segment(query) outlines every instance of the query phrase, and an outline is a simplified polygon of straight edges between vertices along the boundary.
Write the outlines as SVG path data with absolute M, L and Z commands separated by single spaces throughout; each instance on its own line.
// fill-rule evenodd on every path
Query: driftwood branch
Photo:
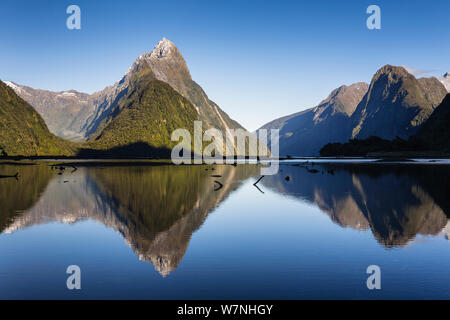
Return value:
M 253 184 L 263 195 L 264 193 L 257 185 L 264 177 L 265 176 L 262 176 Z
M 223 184 L 216 180 L 213 181 L 218 184 L 218 187 L 216 187 L 215 186 L 214 191 L 216 191 L 220 190 L 223 186 Z
M 265 176 L 262 176 L 252 185 L 256 186 L 264 177 Z
M 0 179 L 3 178 L 16 178 L 14 179 L 18 180 L 19 175 L 18 171 L 15 175 L 0 175 Z

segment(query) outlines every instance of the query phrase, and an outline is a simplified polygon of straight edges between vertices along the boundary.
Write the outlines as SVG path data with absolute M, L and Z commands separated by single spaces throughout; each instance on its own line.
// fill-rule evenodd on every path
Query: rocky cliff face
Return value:
M 433 111 L 436 106 L 442 101 L 446 93 L 445 87 L 435 78 L 424 79 L 417 79 L 404 68 L 387 65 L 377 71 L 372 80 L 368 90 L 352 116 L 352 128 L 351 138 L 356 138 L 363 139 L 372 136 L 376 136 L 386 139 L 395 139 L 397 136 L 405 139 L 416 133 L 422 124 L 426 121 Z

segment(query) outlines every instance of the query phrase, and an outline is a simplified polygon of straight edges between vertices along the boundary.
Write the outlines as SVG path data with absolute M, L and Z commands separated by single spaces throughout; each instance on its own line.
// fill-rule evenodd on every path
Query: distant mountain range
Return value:
M 36 89 L 11 82 L 4 82 L 10 87 L 22 98 L 35 108 L 44 119 L 50 131 L 60 137 L 76 141 L 80 141 L 84 139 L 83 129 L 89 118 L 93 116 L 96 101 L 93 95 L 78 92 L 74 90 L 59 92 L 53 92 L 45 90 Z
M 343 86 L 333 91 L 329 96 L 317 106 L 298 113 L 275 120 L 265 125 L 259 129 L 280 129 L 280 155 L 309 156 L 317 155 L 322 147 L 328 143 L 341 143 L 346 142 L 350 139 L 363 139 L 374 136 L 384 139 L 393 139 L 397 137 L 405 139 L 415 134 L 441 102 L 447 93 L 445 85 L 450 77 L 447 73 L 441 80 L 434 77 L 417 79 L 404 68 L 387 65 L 377 71 L 369 85 L 362 83 L 357 83 L 350 86 Z
M 182 55 L 173 43 L 163 38 L 151 52 L 145 53 L 136 60 L 121 80 L 99 92 L 91 95 L 74 91 L 54 92 L 35 89 L 10 82 L 5 82 L 19 96 L 35 108 L 48 125 L 49 129 L 57 136 L 78 142 L 87 141 L 76 145 L 77 151 L 88 155 L 95 151 L 113 150 L 112 154 L 121 153 L 131 156 L 167 156 L 169 150 L 174 144 L 170 139 L 171 132 L 178 128 L 185 128 L 192 132 L 194 120 L 202 120 L 204 130 L 215 127 L 228 135 L 230 129 L 244 129 L 240 124 L 233 120 L 211 100 L 207 96 L 200 86 L 192 80 L 189 70 Z M 12 149 L 8 148 L 7 153 L 14 155 L 18 154 Z

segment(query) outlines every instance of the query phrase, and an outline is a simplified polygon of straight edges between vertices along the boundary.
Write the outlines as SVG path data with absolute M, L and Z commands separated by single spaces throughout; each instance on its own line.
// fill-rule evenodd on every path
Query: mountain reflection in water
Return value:
M 316 204 L 319 208 L 329 216 L 332 221 L 343 227 L 349 227 L 360 230 L 366 230 L 370 228 L 376 238 L 385 247 L 404 246 L 418 234 L 427 235 L 435 235 L 441 232 L 445 232 L 447 238 L 450 231 L 448 220 L 450 216 L 450 166 L 446 165 L 416 164 L 393 164 L 369 163 L 357 164 L 329 163 L 325 164 L 314 165 L 315 170 L 311 169 L 311 164 L 294 164 L 281 166 L 281 171 L 278 175 L 266 177 L 262 182 L 264 186 L 278 193 Z
M 20 172 L 20 179 L 0 179 L 0 233 L 11 233 L 27 227 L 52 222 L 73 223 L 90 218 L 112 228 L 122 236 L 140 260 L 150 262 L 162 276 L 166 276 L 176 269 L 186 252 L 192 234 L 201 227 L 208 215 L 247 180 L 252 177 L 259 178 L 259 167 L 255 165 L 189 166 L 138 166 L 84 167 L 80 165 L 74 173 L 68 170 L 60 174 L 45 163 L 36 163 L 30 166 L 6 164 L 0 165 L 1 174 Z M 314 171 L 310 165 L 284 163 L 277 175 L 264 177 L 258 185 L 262 190 L 267 189 L 300 201 L 313 203 L 329 216 L 338 226 L 364 230 L 370 229 L 379 243 L 388 248 L 404 246 L 419 234 L 426 235 L 449 234 L 450 197 L 448 193 L 450 181 L 450 166 L 442 165 L 347 164 L 331 163 L 314 165 Z M 214 180 L 220 181 L 224 186 L 217 191 Z
M 205 219 L 242 181 L 257 172 L 256 166 L 215 166 L 214 170 L 209 166 L 151 166 L 100 168 L 80 168 L 74 172 L 55 176 L 48 166 L 40 165 L 22 167 L 19 181 L 0 181 L 0 199 L 2 204 L 6 203 L 1 212 L 1 232 L 8 233 L 31 226 L 56 221 L 64 223 L 74 223 L 86 219 L 98 221 L 120 233 L 139 259 L 152 263 L 161 275 L 166 276 L 177 267 L 185 253 L 192 233 L 200 227 Z M 215 191 L 214 180 L 220 180 L 224 187 Z M 212 178 L 213 173 L 222 177 Z

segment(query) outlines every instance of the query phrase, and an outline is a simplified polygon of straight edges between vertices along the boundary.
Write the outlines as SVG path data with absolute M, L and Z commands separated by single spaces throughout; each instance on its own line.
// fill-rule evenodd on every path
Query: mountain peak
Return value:
M 395 66 L 387 64 L 379 69 L 376 74 L 376 75 L 387 74 L 396 74 L 400 76 L 412 76 L 412 74 L 408 72 L 406 68 L 399 66 Z
M 149 67 L 154 77 L 158 80 L 168 83 L 186 98 L 188 91 L 185 82 L 189 82 L 192 81 L 190 73 L 186 63 L 182 55 L 174 43 L 166 38 L 162 38 L 156 45 L 152 51 L 141 54 L 127 72 L 124 78 L 119 83 L 119 85 L 127 82 L 129 75 L 140 69 L 142 66 Z
M 156 60 L 164 58 L 172 58 L 177 56 L 181 56 L 177 48 L 174 43 L 167 39 L 168 38 L 163 37 L 155 46 L 152 51 L 145 52 L 138 57 L 134 64 L 137 65 L 143 60 L 147 60 L 147 62 L 150 60 Z
M 123 78 L 115 84 L 117 87 L 124 86 L 128 82 L 130 75 L 143 67 L 150 67 L 156 79 L 174 85 L 171 81 L 171 77 L 184 77 L 188 79 L 191 79 L 190 73 L 184 59 L 174 43 L 164 37 L 155 46 L 152 51 L 146 52 L 140 55 L 127 71 Z
M 429 116 L 433 112 L 434 106 L 440 103 L 444 97 L 446 93 L 445 87 L 435 78 L 423 78 L 417 79 L 403 67 L 387 65 L 379 69 L 371 81 L 370 87 L 367 93 L 359 104 L 352 116 L 353 120 L 353 125 L 352 138 L 364 139 L 372 136 L 376 136 L 386 139 L 395 139 L 397 136 L 401 138 L 406 139 L 417 131 L 420 126 Z
M 170 56 L 174 51 L 175 50 L 177 50 L 176 46 L 169 40 L 164 37 L 157 43 L 157 44 L 153 50 L 149 55 L 154 56 L 158 58 L 162 58 Z

